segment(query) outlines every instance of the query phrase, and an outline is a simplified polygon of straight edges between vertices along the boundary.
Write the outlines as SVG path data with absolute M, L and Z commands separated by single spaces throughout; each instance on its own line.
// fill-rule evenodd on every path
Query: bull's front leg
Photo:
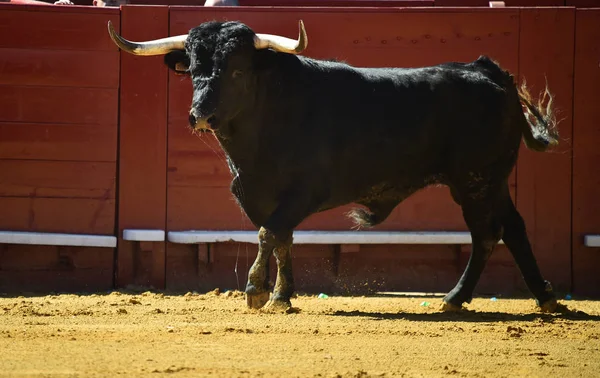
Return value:
M 276 234 L 262 226 L 259 232 L 259 246 L 257 258 L 250 269 L 246 291 L 247 303 L 248 307 L 257 309 L 263 307 L 268 301 L 268 307 L 284 307 L 286 308 L 291 306 L 290 298 L 294 290 L 291 255 L 292 236 L 292 232 L 285 232 Z M 272 252 L 275 256 L 277 264 L 277 276 L 273 295 L 269 302 L 270 295 L 268 283 L 269 279 L 269 258 Z
M 272 298 L 267 305 L 267 307 L 276 308 L 282 308 L 286 309 L 291 307 L 291 297 L 294 292 L 294 281 L 293 276 L 291 250 L 293 241 L 292 232 L 277 235 L 272 234 L 275 238 L 273 251 L 277 264 L 277 276 Z
M 245 292 L 247 301 L 247 306 L 256 309 L 262 308 L 269 300 L 270 296 L 269 279 L 269 260 L 270 256 L 273 251 L 273 246 L 266 236 L 268 232 L 264 227 L 261 226 L 258 237 L 259 239 L 258 252 L 257 256 L 249 271 L 248 280 Z

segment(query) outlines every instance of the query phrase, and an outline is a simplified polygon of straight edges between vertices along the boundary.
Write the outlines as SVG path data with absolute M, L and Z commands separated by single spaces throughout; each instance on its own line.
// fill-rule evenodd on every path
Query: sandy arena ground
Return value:
M 533 299 L 521 300 L 477 298 L 467 307 L 468 311 L 458 314 L 448 314 L 437 311 L 441 297 L 406 297 L 392 296 L 319 298 L 315 296 L 300 296 L 292 301 L 297 311 L 275 314 L 246 309 L 243 292 L 172 295 L 153 292 L 117 292 L 87 295 L 60 295 L 13 297 L 0 297 L 0 376 L 74 376 L 91 377 L 132 376 L 293 377 L 389 377 L 394 376 L 427 377 L 451 376 L 466 377 L 600 377 L 600 301 L 560 301 L 572 311 L 549 316 L 536 312 Z

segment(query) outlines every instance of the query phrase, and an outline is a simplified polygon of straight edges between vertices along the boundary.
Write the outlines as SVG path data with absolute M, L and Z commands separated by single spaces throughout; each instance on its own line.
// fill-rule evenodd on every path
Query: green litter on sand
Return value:
M 319 299 L 325 299 L 329 297 L 327 294 L 321 293 L 318 296 Z
M 424 302 L 421 302 L 420 306 L 426 307 L 430 305 L 430 303 L 426 301 L 422 301 Z

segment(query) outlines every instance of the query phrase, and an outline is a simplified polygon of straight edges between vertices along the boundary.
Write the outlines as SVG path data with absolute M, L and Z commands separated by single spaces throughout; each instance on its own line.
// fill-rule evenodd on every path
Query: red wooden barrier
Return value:
M 600 150 L 598 146 L 600 139 L 600 94 L 598 90 L 600 86 L 600 33 L 600 9 L 594 10 L 577 10 L 576 25 L 574 108 L 575 112 L 573 142 L 573 231 L 572 236 L 573 288 L 576 293 L 600 296 L 600 248 L 590 248 L 583 245 L 584 234 L 600 234 L 600 165 Z
M 0 231 L 31 231 L 114 235 L 115 220 L 118 86 L 118 54 L 104 30 L 109 19 L 118 25 L 119 13 L 117 9 L 92 9 L 0 4 L 0 123 Z M 113 285 L 113 269 L 114 249 L 108 248 L 41 247 L 5 244 L 0 246 L 0 291 L 41 289 L 54 290 L 108 289 Z
M 168 73 L 160 57 L 135 57 L 118 51 L 105 33 L 108 19 L 127 39 L 147 39 L 183 33 L 207 19 L 235 19 L 245 22 L 258 31 L 296 36 L 298 18 L 304 19 L 310 41 L 307 55 L 319 58 L 338 58 L 357 65 L 378 66 L 388 65 L 419 66 L 450 60 L 468 61 L 486 53 L 533 86 L 534 94 L 542 89 L 546 75 L 560 112 L 561 147 L 545 155 L 523 149 L 512 179 L 512 193 L 523 216 L 542 272 L 561 290 L 575 289 L 575 293 L 600 295 L 598 250 L 582 246 L 583 234 L 600 233 L 597 200 L 600 179 L 596 167 L 600 162 L 596 146 L 600 76 L 598 72 L 599 10 L 549 9 L 411 8 L 228 8 L 123 6 L 121 19 L 117 8 L 57 7 L 0 4 L 0 209 L 0 229 L 119 235 L 118 254 L 115 261 L 113 249 L 35 246 L 0 245 L 0 290 L 94 290 L 112 288 L 115 262 L 117 286 L 136 284 L 182 289 L 243 288 L 247 271 L 255 256 L 256 245 L 228 243 L 213 245 L 188 246 L 162 242 L 141 243 L 122 240 L 123 229 L 162 229 L 169 231 L 192 229 L 253 230 L 252 226 L 235 204 L 229 191 L 230 176 L 217 143 L 210 136 L 192 137 L 186 126 L 192 91 L 189 80 Z M 298 289 L 359 292 L 365 289 L 446 291 L 454 285 L 466 263 L 466 246 L 343 246 L 296 246 L 293 253 Z M 445 188 L 429 188 L 403 202 L 378 230 L 466 230 L 459 207 L 452 202 Z M 511 292 L 524 289 L 523 280 L 503 246 L 492 257 L 478 287 L 479 292 Z M 312 216 L 299 229 L 347 230 L 351 224 L 343 215 L 349 206 Z
M 166 163 L 167 79 L 167 70 L 163 63 L 163 57 L 137 57 L 122 51 L 121 62 L 119 191 L 119 235 L 121 236 L 124 229 L 165 229 L 166 209 Z M 117 285 L 137 284 L 162 288 L 165 284 L 165 251 L 164 242 L 141 243 L 120 239 L 117 266 Z M 140 7 L 124 6 L 122 10 L 121 29 L 124 37 L 134 40 L 161 38 L 168 34 L 168 6 L 152 6 Z

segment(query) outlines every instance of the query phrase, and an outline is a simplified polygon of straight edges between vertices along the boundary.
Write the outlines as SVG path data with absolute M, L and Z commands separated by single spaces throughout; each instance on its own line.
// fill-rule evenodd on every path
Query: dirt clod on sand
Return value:
M 313 296 L 299 295 L 292 300 L 294 311 L 272 312 L 247 309 L 244 293 L 216 290 L 206 293 L 170 294 L 139 290 L 85 295 L 65 295 L 0 297 L 0 376 L 80 376 L 91 377 L 136 376 L 287 377 L 447 377 L 600 377 L 600 301 L 562 300 L 563 309 L 559 313 L 547 314 L 537 310 L 533 299 L 502 299 L 476 298 L 460 312 L 440 312 L 441 298 L 391 295 L 364 297 Z M 431 306 L 422 306 L 424 299 Z

